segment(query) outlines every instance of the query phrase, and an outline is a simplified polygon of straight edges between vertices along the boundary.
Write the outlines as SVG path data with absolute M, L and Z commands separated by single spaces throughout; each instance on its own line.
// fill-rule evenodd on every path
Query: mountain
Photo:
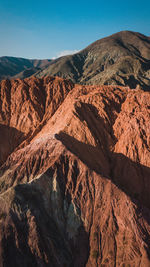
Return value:
M 47 77 L 40 79 L 32 77 L 26 79 L 4 80 L 0 82 L 0 162 L 1 166 L 0 171 L 0 261 L 1 265 L 6 267 L 49 266 L 55 267 L 62 266 L 86 267 L 105 266 L 150 266 L 150 260 L 150 171 L 150 93 L 137 88 L 132 90 L 128 87 L 117 86 L 75 85 L 72 81 L 56 77 Z
M 41 71 L 38 72 L 34 75 L 37 77 L 42 77 L 48 75 L 54 75 L 70 79 L 75 83 L 88 84 L 102 84 L 107 85 L 111 84 L 116 85 L 130 86 L 132 88 L 136 88 L 137 85 L 140 85 L 144 90 L 149 90 L 150 84 L 150 37 L 147 37 L 139 33 L 128 31 L 123 31 L 106 38 L 101 39 L 95 42 L 83 50 L 76 54 L 62 57 L 55 60 L 51 61 L 49 65 Z
M 3 56 L 5 57 L 0 57 L 0 80 L 8 78 L 20 78 L 22 79 L 32 75 L 36 72 L 42 69 L 49 64 L 50 60 L 36 60 L 12 57 L 7 57 Z
M 51 75 L 69 79 L 74 83 L 97 85 L 99 84 L 108 85 L 115 85 L 128 86 L 135 89 L 137 85 L 142 87 L 145 90 L 149 90 L 150 86 L 150 38 L 140 33 L 128 31 L 123 31 L 105 38 L 98 40 L 81 51 L 73 55 L 70 55 L 58 58 L 54 60 L 32 60 L 20 58 L 8 57 L 0 57 L 0 80 L 8 78 L 18 78 L 23 79 L 33 75 L 38 78 L 40 78 Z

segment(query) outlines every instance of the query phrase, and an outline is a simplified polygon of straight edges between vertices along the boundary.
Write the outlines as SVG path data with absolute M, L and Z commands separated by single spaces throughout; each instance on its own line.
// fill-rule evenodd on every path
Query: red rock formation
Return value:
M 71 82 L 63 80 L 59 78 L 55 79 L 52 77 L 42 79 L 38 79 L 34 78 L 22 80 L 3 80 L 0 84 L 1 95 L 0 98 L 0 130 L 1 140 L 6 144 L 0 148 L 0 164 L 2 164 L 8 155 L 24 140 L 35 132 L 39 126 L 41 122 L 44 122 L 53 115 L 56 110 L 63 101 L 66 96 L 73 86 Z M 2 140 L 2 136 L 4 136 L 4 140 Z
M 149 107 L 150 99 L 150 94 L 138 89 L 132 90 L 118 86 L 88 86 L 74 85 L 70 81 L 49 77 L 42 79 L 30 79 L 1 82 L 0 127 L 1 146 L 0 155 L 1 163 L 0 182 L 0 257 L 2 266 L 119 266 L 150 266 L 150 200 L 149 196 L 150 184 L 149 180 L 150 174 L 150 111 Z

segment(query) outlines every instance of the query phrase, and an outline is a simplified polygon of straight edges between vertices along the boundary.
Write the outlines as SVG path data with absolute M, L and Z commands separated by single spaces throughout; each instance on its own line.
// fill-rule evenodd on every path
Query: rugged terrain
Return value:
M 56 75 L 65 78 L 70 78 L 74 83 L 89 84 L 109 84 L 130 86 L 132 88 L 136 88 L 137 84 L 141 85 L 142 89 L 149 89 L 150 85 L 150 37 L 147 37 L 139 33 L 128 31 L 122 31 L 106 38 L 101 39 L 88 46 L 88 47 L 78 53 L 74 55 L 66 56 L 50 62 L 49 66 L 48 66 L 34 75 L 38 77 L 42 77 L 46 75 Z
M 38 71 L 41 70 L 49 64 L 51 60 L 35 60 L 22 58 L 12 57 L 2 56 L 4 57 L 0 57 L 0 80 L 8 78 L 18 78 L 23 79 L 28 77 L 34 74 Z
M 128 86 L 135 89 L 138 84 L 144 90 L 149 90 L 150 86 L 150 38 L 140 33 L 128 31 L 123 31 L 99 40 L 93 43 L 81 51 L 73 55 L 70 55 L 58 58 L 54 60 L 32 60 L 8 57 L 0 57 L 0 79 L 11 78 L 18 78 L 22 79 L 33 75 L 36 77 L 41 78 L 50 75 L 69 79 L 75 83 L 91 85 L 95 84 Z
M 115 86 L 91 86 L 77 85 L 68 80 L 50 77 L 39 79 L 33 77 L 23 80 L 3 80 L 0 84 L 0 176 L 0 266 L 18 267 L 23 266 L 57 266 L 79 267 L 112 266 L 116 267 L 125 266 L 150 266 L 150 129 L 150 93 L 143 91 L 139 88 L 132 90 L 127 87 Z

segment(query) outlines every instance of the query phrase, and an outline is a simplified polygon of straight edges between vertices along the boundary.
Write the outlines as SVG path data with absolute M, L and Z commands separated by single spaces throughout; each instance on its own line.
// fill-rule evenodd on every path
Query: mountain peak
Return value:
M 138 84 L 142 86 L 142 89 L 149 90 L 150 86 L 150 38 L 143 35 L 139 33 L 130 31 L 122 31 L 120 32 L 96 41 L 75 55 L 70 56 L 68 57 L 58 58 L 56 62 L 55 59 L 49 66 L 42 71 L 39 71 L 36 75 L 37 77 L 41 77 L 49 74 L 71 79 L 74 83 L 89 84 L 110 84 L 126 86 L 130 86 L 130 88 L 135 88 Z
M 54 60 L 30 60 L 15 58 L 0 58 L 0 68 L 1 74 L 0 79 L 5 78 L 24 78 L 33 75 L 40 78 L 49 75 L 54 76 L 58 76 L 72 80 L 73 83 L 88 84 L 92 84 L 99 85 L 97 84 L 110 85 L 108 84 L 127 86 L 134 89 L 138 84 L 145 90 L 149 90 L 150 86 L 150 38 L 140 33 L 131 31 L 121 31 L 105 38 L 98 40 L 76 54 L 62 57 Z

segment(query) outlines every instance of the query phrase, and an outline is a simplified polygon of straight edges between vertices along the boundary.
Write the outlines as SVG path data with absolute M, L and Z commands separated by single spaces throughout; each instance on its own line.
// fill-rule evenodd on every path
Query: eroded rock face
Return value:
M 139 89 L 132 90 L 126 87 L 112 86 L 87 86 L 75 85 L 69 81 L 58 78 L 47 77 L 43 79 L 34 78 L 25 80 L 1 81 L 1 122 L 0 134 L 1 139 L 0 156 L 1 161 L 0 180 L 0 256 L 1 266 L 119 266 L 150 266 L 150 200 L 149 196 L 150 186 L 149 180 L 150 176 L 150 111 L 149 107 L 150 99 L 150 94 Z
M 55 79 L 52 77 L 42 79 L 38 79 L 34 78 L 22 80 L 18 79 L 9 81 L 10 80 L 4 80 L 0 82 L 0 89 L 1 93 L 0 98 L 0 135 L 2 144 L 0 148 L 0 164 L 2 164 L 9 154 L 20 144 L 36 131 L 37 131 L 39 126 L 41 122 L 45 123 L 47 119 L 53 115 L 68 93 L 72 89 L 73 85 L 70 81 L 63 81 L 62 79 L 58 78 Z

